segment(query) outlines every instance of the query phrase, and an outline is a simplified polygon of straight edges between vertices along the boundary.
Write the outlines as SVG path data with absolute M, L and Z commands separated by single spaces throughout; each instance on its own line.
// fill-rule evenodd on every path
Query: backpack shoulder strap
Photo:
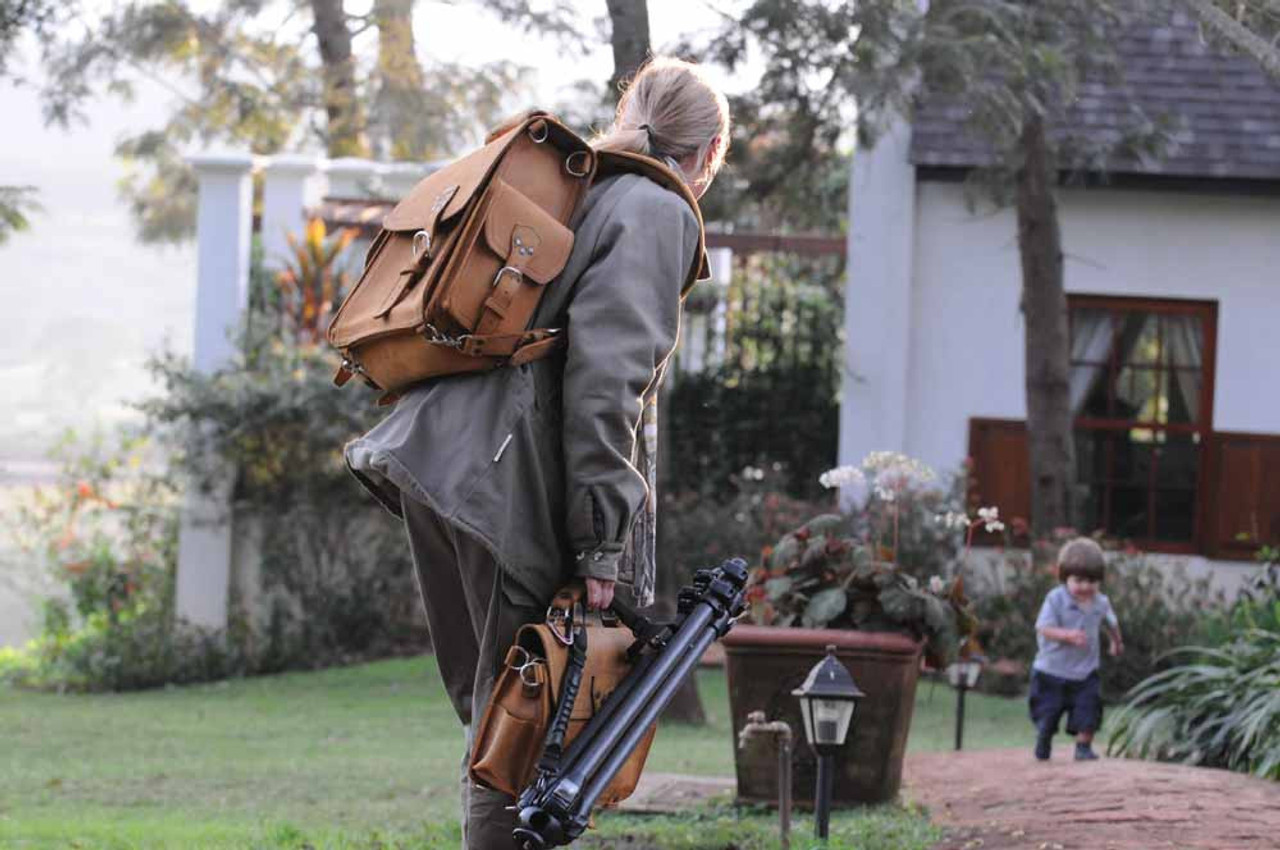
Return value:
M 635 153 L 618 151 L 598 151 L 597 180 L 614 174 L 625 173 L 639 174 L 678 194 L 687 203 L 694 213 L 698 222 L 699 234 L 697 254 L 682 287 L 682 296 L 687 295 L 696 283 L 711 277 L 705 242 L 705 228 L 699 204 L 682 177 L 665 164 L 650 156 Z

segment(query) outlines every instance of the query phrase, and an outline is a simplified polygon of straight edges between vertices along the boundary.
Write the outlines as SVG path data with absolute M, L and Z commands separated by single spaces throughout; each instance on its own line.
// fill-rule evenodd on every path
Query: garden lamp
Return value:
M 985 659 L 980 655 L 962 657 L 948 666 L 946 671 L 948 679 L 952 687 L 956 689 L 957 695 L 957 703 L 955 745 L 957 751 L 962 750 L 965 696 L 968 690 L 976 687 Z
M 865 695 L 857 686 L 847 668 L 836 659 L 834 645 L 827 645 L 825 657 L 812 668 L 802 685 L 791 693 L 799 699 L 806 738 L 818 758 L 818 771 L 815 804 L 815 834 L 820 839 L 827 839 L 834 772 L 833 765 L 834 756 L 842 748 L 851 727 L 858 701 Z

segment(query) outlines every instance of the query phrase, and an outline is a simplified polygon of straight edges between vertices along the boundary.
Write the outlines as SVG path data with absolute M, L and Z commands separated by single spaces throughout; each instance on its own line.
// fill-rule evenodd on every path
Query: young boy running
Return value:
M 1029 701 L 1031 718 L 1037 730 L 1035 757 L 1044 762 L 1050 758 L 1052 736 L 1056 734 L 1061 716 L 1067 714 L 1066 733 L 1076 736 L 1075 760 L 1094 760 L 1098 758 L 1091 745 L 1102 718 L 1099 678 L 1100 632 L 1104 624 L 1110 641 L 1110 654 L 1117 657 L 1124 650 L 1117 617 L 1107 597 L 1098 590 L 1105 574 L 1105 559 L 1101 548 L 1094 540 L 1081 537 L 1068 541 L 1059 552 L 1057 568 L 1061 584 L 1047 594 L 1036 621 L 1038 650 L 1032 669 Z

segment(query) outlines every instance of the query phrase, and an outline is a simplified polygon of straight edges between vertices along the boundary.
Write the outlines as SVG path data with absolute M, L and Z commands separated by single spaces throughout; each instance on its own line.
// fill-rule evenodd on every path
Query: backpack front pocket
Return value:
M 511 333 L 525 330 L 538 303 L 539 289 L 562 271 L 569 257 L 575 239 L 572 231 L 507 182 L 495 176 L 482 204 L 482 209 L 461 236 L 462 250 L 457 251 L 451 268 L 446 269 L 433 299 L 439 307 L 428 311 L 446 317 L 449 324 L 464 332 L 478 334 Z

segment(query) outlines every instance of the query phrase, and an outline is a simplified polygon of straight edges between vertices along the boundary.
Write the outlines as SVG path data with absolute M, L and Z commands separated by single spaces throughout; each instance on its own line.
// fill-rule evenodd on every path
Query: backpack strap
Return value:
M 596 180 L 618 173 L 633 173 L 642 175 L 680 196 L 695 214 L 699 230 L 698 250 L 681 290 L 682 297 L 688 294 L 697 282 L 710 279 L 711 275 L 709 261 L 706 254 L 705 227 L 699 204 L 683 177 L 664 163 L 650 156 L 630 152 L 616 151 L 599 151 Z

